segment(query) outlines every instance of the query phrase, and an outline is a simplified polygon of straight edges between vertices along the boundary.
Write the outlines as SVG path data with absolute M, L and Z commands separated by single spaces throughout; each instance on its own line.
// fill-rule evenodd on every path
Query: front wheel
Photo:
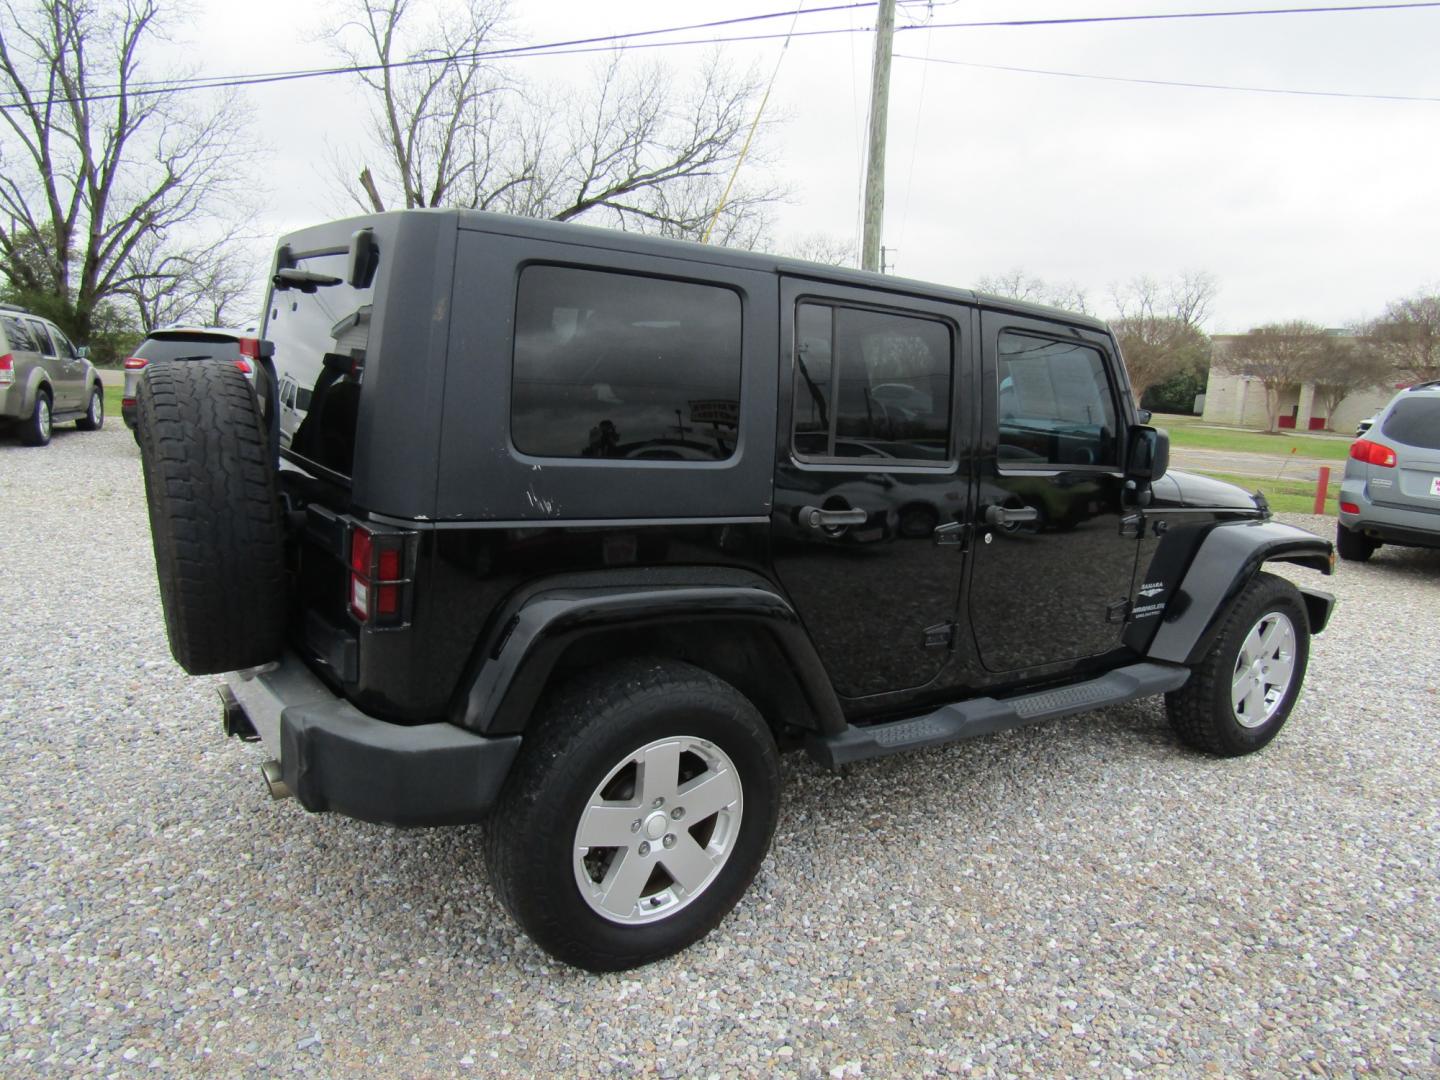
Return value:
M 1257 751 L 1273 739 L 1285 723 L 1298 696 L 1307 666 L 1310 634 L 1307 610 L 1297 589 L 1285 579 L 1258 572 L 1231 605 L 1218 636 L 1183 688 L 1165 695 L 1166 709 L 1172 726 L 1182 741 L 1197 749 L 1221 756 L 1237 756 Z
M 539 709 L 487 829 L 487 860 L 493 887 L 512 915 L 540 946 L 562 961 L 593 971 L 625 970 L 672 955 L 703 937 L 723 919 L 748 888 L 769 846 L 777 815 L 780 785 L 777 750 L 768 727 L 750 702 L 730 685 L 691 665 L 669 660 L 627 660 L 591 672 L 560 689 Z
M 76 421 L 77 429 L 84 431 L 96 431 L 102 428 L 104 420 L 104 408 L 103 393 L 101 387 L 95 385 L 92 389 L 85 415 Z

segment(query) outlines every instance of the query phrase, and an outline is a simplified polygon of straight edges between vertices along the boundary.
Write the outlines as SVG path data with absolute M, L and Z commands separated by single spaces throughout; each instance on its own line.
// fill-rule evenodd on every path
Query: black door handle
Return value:
M 799 516 L 802 523 L 816 529 L 822 528 L 864 524 L 868 518 L 868 512 L 862 509 L 826 510 L 810 506 L 801 507 Z
M 1039 510 L 1033 507 L 1009 508 L 998 505 L 989 505 L 984 512 L 984 519 L 987 525 L 996 526 L 1037 521 L 1039 517 Z

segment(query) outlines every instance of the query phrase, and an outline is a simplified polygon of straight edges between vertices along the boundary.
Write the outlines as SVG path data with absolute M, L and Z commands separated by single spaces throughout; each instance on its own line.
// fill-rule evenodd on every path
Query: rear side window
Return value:
M 154 362 L 220 360 L 233 360 L 239 356 L 239 345 L 233 337 L 209 334 L 193 334 L 181 336 L 148 337 L 132 355 Z
M 535 264 L 522 270 L 517 299 L 511 414 L 512 440 L 519 451 L 536 456 L 646 460 L 711 461 L 730 458 L 736 449 L 741 372 L 741 303 L 738 294 L 727 288 L 644 276 Z
M 1382 424 L 1382 434 L 1399 443 L 1426 449 L 1440 449 L 1440 397 L 1405 397 L 1396 402 Z
M 805 459 L 883 458 L 937 465 L 948 458 L 953 345 L 949 326 L 934 319 L 815 303 L 803 303 L 797 307 L 793 445 L 796 456 Z
M 10 350 L 38 352 L 39 349 L 30 331 L 21 319 L 11 316 L 7 316 L 2 319 Z
M 58 327 L 50 326 L 51 336 L 57 348 L 59 356 L 69 358 L 77 356 L 75 349 L 70 341 Z
M 998 454 L 1001 465 L 1086 465 L 1113 466 L 1119 463 L 1116 414 L 1101 352 L 1092 346 L 1006 331 L 1000 334 L 998 373 Z
M 56 351 L 46 327 L 38 320 L 28 320 L 28 326 L 31 332 L 32 339 L 36 342 L 41 352 L 47 356 L 56 356 Z

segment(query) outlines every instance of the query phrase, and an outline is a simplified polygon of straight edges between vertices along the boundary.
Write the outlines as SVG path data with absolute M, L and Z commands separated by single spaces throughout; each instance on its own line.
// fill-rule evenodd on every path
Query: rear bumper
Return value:
M 1377 504 L 1371 500 L 1367 484 L 1363 479 L 1347 477 L 1342 483 L 1340 499 L 1359 507 L 1359 513 L 1339 512 L 1339 520 L 1342 525 L 1375 540 L 1398 545 L 1435 548 L 1440 548 L 1440 514 L 1432 510 L 1412 509 Z
M 122 420 L 127 427 L 133 429 L 136 427 L 136 406 L 134 398 L 122 398 L 121 410 Z
M 520 745 L 520 736 L 483 737 L 445 722 L 408 726 L 373 719 L 333 693 L 293 653 L 287 653 L 277 664 L 227 675 L 226 682 L 271 756 L 278 759 L 286 786 L 310 812 L 332 811 L 364 821 L 405 827 L 470 823 L 482 819 L 496 798 Z

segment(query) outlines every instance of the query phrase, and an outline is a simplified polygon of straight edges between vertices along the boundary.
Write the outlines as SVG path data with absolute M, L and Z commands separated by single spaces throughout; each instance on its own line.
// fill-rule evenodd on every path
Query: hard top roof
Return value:
M 448 209 L 414 209 L 348 219 L 301 230 L 283 237 L 281 243 L 290 246 L 298 258 L 308 251 L 334 250 L 332 237 L 348 239 L 353 231 L 383 222 L 393 227 L 408 217 L 451 215 L 459 229 L 614 249 L 734 267 L 780 273 L 867 289 L 881 289 L 892 293 L 943 298 L 1046 319 L 1057 319 L 1106 332 L 1107 324 L 1096 317 L 962 288 L 781 256 L 579 224 L 480 211 Z

